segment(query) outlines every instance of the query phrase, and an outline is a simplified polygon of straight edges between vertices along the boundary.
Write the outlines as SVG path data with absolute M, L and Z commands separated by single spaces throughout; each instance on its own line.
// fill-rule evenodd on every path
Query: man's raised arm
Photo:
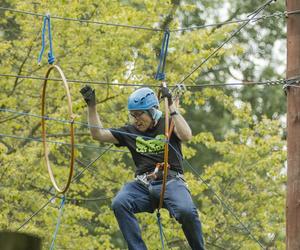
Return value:
M 95 90 L 93 89 L 89 86 L 86 86 L 80 90 L 81 93 L 88 107 L 88 123 L 90 127 L 90 131 L 93 139 L 97 140 L 101 142 L 107 142 L 116 144 L 119 142 L 118 141 L 112 134 L 108 129 L 104 129 L 98 114 L 97 112 L 96 103 Z
M 168 98 L 168 101 L 170 114 L 174 123 L 174 131 L 181 141 L 187 141 L 191 140 L 192 136 L 192 132 L 190 127 L 184 118 L 179 112 L 176 107 L 174 103 L 173 104 L 172 96 L 167 87 L 162 87 L 161 90 L 162 98 Z

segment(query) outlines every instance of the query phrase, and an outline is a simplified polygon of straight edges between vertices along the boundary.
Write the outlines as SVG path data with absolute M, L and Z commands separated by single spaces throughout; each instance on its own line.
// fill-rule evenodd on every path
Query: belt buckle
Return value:
M 145 173 L 146 174 L 138 175 L 137 175 L 135 179 L 142 184 L 146 186 L 149 186 L 149 182 L 147 178 L 147 174 Z
M 184 181 L 185 182 L 186 182 L 184 176 L 185 175 L 178 172 L 176 176 L 176 178 L 178 178 Z

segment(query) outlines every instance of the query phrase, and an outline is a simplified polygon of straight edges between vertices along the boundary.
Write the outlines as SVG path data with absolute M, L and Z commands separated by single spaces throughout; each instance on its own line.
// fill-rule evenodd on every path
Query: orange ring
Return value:
M 57 65 L 52 65 L 54 66 L 50 66 L 45 76 L 43 87 L 42 98 L 42 105 L 41 109 L 42 113 L 42 136 L 44 151 L 45 160 L 50 178 L 53 185 L 56 190 L 60 193 L 65 193 L 68 189 L 70 185 L 73 173 L 74 167 L 74 132 L 74 116 L 72 110 L 72 104 L 71 97 L 68 84 L 63 72 Z M 46 140 L 45 115 L 45 99 L 47 83 L 49 74 L 54 69 L 56 69 L 59 73 L 63 82 L 65 90 L 67 95 L 68 103 L 68 111 L 71 122 L 70 125 L 71 149 L 70 169 L 67 183 L 64 188 L 59 188 L 55 180 L 48 156 L 49 152 Z

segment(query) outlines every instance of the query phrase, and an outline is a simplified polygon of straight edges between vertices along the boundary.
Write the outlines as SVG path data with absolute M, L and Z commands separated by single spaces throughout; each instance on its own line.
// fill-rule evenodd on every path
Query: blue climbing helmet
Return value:
M 159 102 L 157 97 L 153 90 L 147 87 L 143 87 L 145 88 L 141 88 L 135 91 L 129 96 L 128 101 L 128 110 L 149 110 L 153 108 L 158 108 L 159 106 Z

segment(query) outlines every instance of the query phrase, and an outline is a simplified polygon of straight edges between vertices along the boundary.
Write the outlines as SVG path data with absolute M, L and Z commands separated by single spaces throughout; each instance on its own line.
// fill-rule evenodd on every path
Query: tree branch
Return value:
M 6 154 L 10 154 L 16 151 L 16 149 L 15 149 L 3 140 L 1 139 L 0 138 L 0 142 L 1 144 L 2 142 L 3 146 L 4 144 L 7 149 L 8 150 Z
M 30 54 L 32 51 L 34 45 L 34 41 L 36 41 L 40 33 L 40 31 L 38 31 L 38 34 L 37 32 L 36 37 L 32 43 L 32 44 L 29 48 L 26 55 L 19 68 L 17 75 L 21 75 L 23 68 L 28 59 Z M 20 79 L 17 77 L 16 77 L 13 88 L 9 94 L 7 95 L 9 96 L 13 95 L 17 87 L 20 83 L 18 80 Z
M 2 123 L 6 122 L 10 120 L 16 119 L 18 117 L 22 116 L 22 114 L 18 114 L 16 115 L 12 115 L 8 117 L 3 119 L 4 120 L 0 120 L 0 123 Z

